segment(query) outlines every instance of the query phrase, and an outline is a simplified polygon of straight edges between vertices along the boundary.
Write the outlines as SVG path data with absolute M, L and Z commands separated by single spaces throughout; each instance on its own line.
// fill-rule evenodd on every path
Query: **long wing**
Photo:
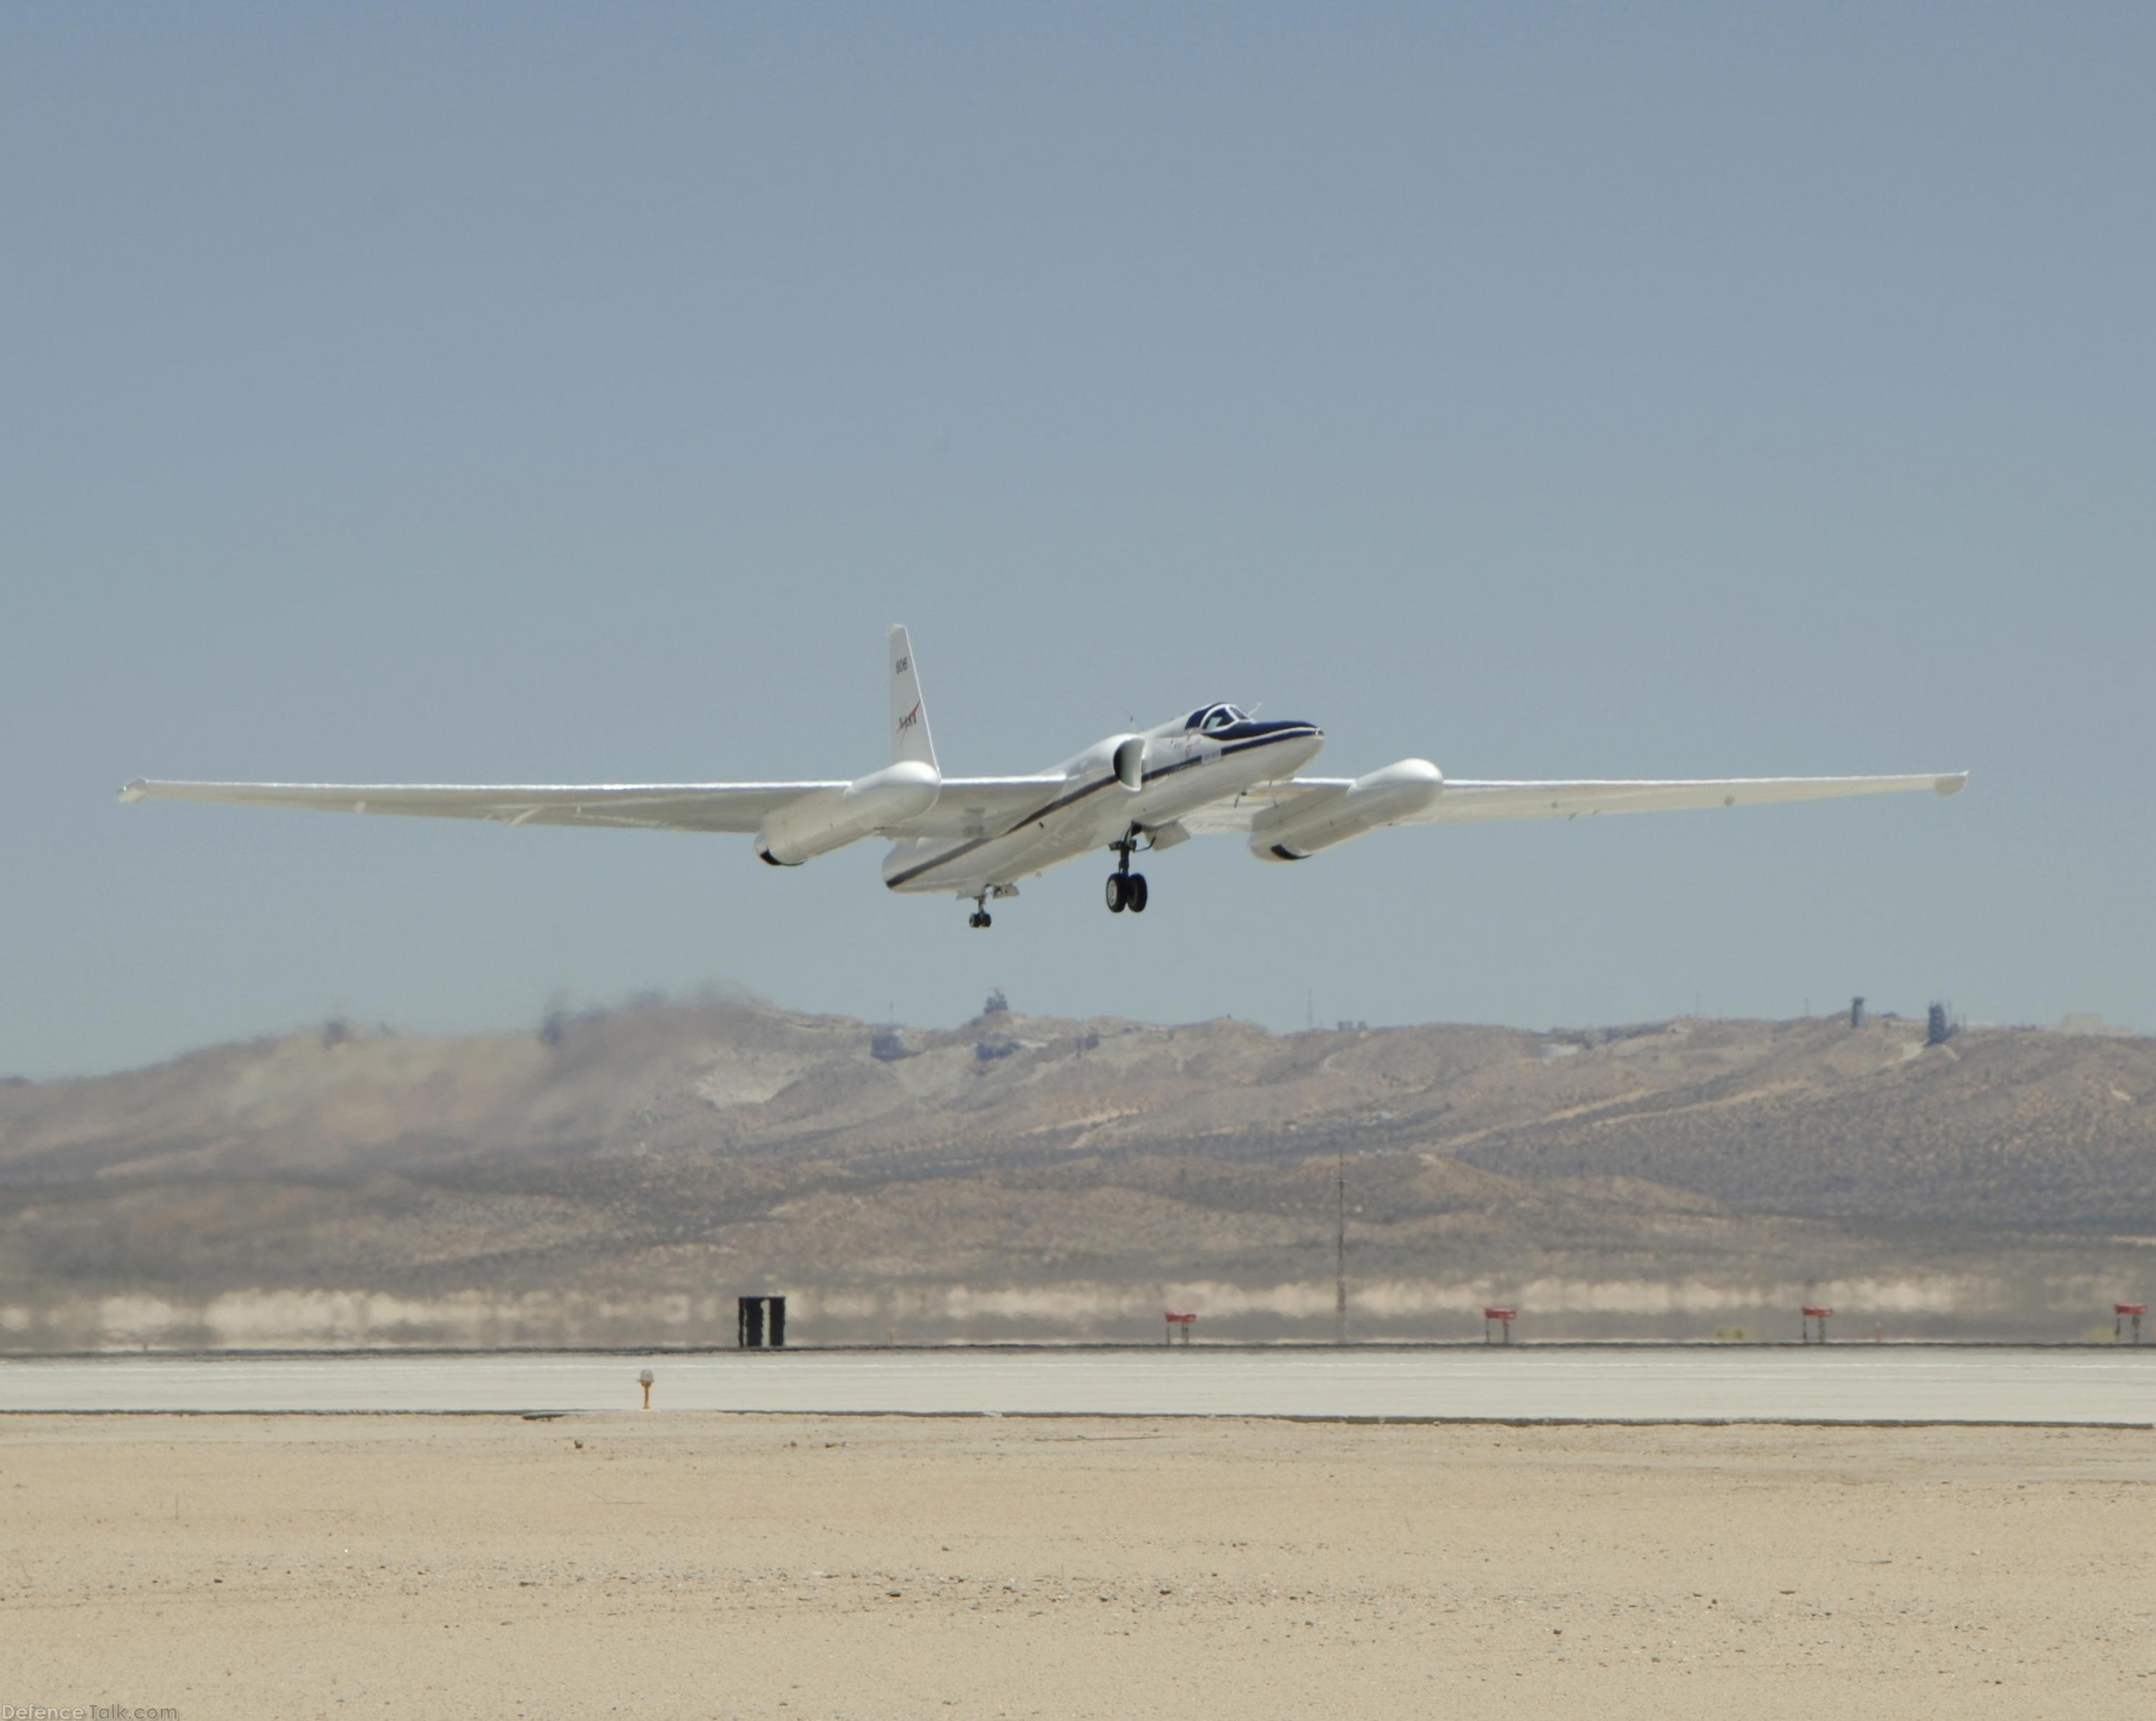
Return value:
M 844 781 L 674 785 L 456 785 L 236 783 L 135 780 L 119 792 L 123 802 L 156 799 L 356 813 L 462 818 L 499 823 L 755 834 L 773 810 L 802 796 L 848 787 Z M 1022 819 L 1068 786 L 1060 777 L 946 780 L 938 802 L 930 811 L 892 832 L 906 836 L 968 836 L 994 830 Z
M 1736 807 L 1929 790 L 1942 796 L 1957 792 L 1968 780 L 1965 772 L 1947 774 L 1715 780 L 1564 782 L 1448 781 L 1429 808 L 1404 823 L 1443 824 Z
M 119 792 L 122 801 L 158 799 L 358 813 L 461 818 L 518 825 L 530 824 L 750 834 L 758 830 L 770 811 L 804 794 L 847 786 L 842 782 L 753 783 L 685 785 L 552 785 L 508 786 L 300 784 L 136 781 Z
M 1436 825 L 1733 807 L 1921 790 L 1950 796 L 1966 784 L 1967 772 L 1909 775 L 1708 780 L 1555 781 L 1551 781 L 1447 780 L 1428 806 L 1392 822 L 1400 825 Z M 1346 790 L 1352 780 L 1299 778 L 1283 783 L 1260 786 L 1241 796 L 1204 808 L 1181 821 L 1193 834 L 1248 834 L 1259 815 L 1313 791 Z

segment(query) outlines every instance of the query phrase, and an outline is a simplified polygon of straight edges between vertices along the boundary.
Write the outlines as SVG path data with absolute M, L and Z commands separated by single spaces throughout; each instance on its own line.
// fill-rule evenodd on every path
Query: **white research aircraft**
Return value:
M 1044 773 L 1015 777 L 945 778 L 939 768 L 906 629 L 889 629 L 891 764 L 850 781 L 562 786 L 340 785 L 133 781 L 119 794 L 126 803 L 149 798 L 536 824 L 753 834 L 755 852 L 771 866 L 793 866 L 870 835 L 894 840 L 881 870 L 888 888 L 908 893 L 948 892 L 975 903 L 969 925 L 989 926 L 988 901 L 1017 895 L 1018 881 L 1096 850 L 1117 856 L 1105 894 L 1111 912 L 1144 913 L 1149 889 L 1130 858 L 1200 834 L 1241 834 L 1259 860 L 1296 860 L 1382 827 L 1725 807 L 1922 790 L 1955 794 L 1968 773 L 1685 781 L 1519 781 L 1447 780 L 1434 763 L 1410 756 L 1353 779 L 1296 776 L 1322 747 L 1323 732 L 1308 720 L 1257 720 L 1232 704 L 1213 704 L 1144 731 L 1110 736 Z

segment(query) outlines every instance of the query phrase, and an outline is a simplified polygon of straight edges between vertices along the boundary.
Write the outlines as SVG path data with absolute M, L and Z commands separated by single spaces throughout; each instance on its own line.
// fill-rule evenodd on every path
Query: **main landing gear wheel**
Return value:
M 968 926 L 976 929 L 986 929 L 992 925 L 992 917 L 985 910 L 977 910 L 968 917 Z
M 1109 846 L 1118 857 L 1118 869 L 1106 880 L 1106 903 L 1110 913 L 1144 913 L 1149 897 L 1144 876 L 1130 872 L 1130 857 L 1140 846 L 1141 827 L 1133 825 L 1124 837 Z
M 1110 912 L 1143 913 L 1149 899 L 1145 878 L 1141 874 L 1118 872 L 1109 876 L 1106 884 L 1106 903 Z

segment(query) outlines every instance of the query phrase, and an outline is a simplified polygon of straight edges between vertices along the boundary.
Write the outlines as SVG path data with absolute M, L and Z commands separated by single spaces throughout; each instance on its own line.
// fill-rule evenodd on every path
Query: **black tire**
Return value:
M 979 916 L 979 926 L 985 930 L 992 926 L 992 915 L 984 910 Z
M 1132 913 L 1142 913 L 1146 908 L 1148 898 L 1148 888 L 1144 874 L 1133 874 L 1128 877 L 1125 887 L 1125 896 L 1127 908 Z
M 1108 876 L 1106 889 L 1106 903 L 1110 913 L 1119 913 L 1125 911 L 1127 905 L 1125 877 L 1118 872 Z

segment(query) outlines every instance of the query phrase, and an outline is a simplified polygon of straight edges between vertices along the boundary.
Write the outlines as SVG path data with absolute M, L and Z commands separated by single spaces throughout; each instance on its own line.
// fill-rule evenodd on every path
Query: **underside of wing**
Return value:
M 1950 796 L 1966 785 L 1966 772 L 1905 775 L 1711 780 L 1536 781 L 1448 780 L 1427 807 L 1399 821 L 1403 824 L 1429 825 L 1737 807 L 1922 790 Z
M 1259 785 L 1229 799 L 1213 802 L 1179 816 L 1177 822 L 1191 835 L 1250 835 L 1259 816 L 1314 795 L 1345 790 L 1350 784 L 1350 779 L 1299 778 L 1275 783 Z
M 1409 804 L 1384 809 L 1362 829 L 1390 825 L 1455 824 L 1733 807 L 1921 790 L 1950 796 L 1966 784 L 1967 772 L 1883 776 L 1562 781 L 1448 780 L 1432 782 Z M 1302 778 L 1260 786 L 1188 814 L 1180 821 L 1191 834 L 1251 834 L 1260 828 L 1284 824 L 1371 786 L 1383 772 L 1366 779 Z
M 845 787 L 844 783 L 817 782 L 681 785 L 547 785 L 508 786 L 301 784 L 136 781 L 120 792 L 124 801 L 156 799 L 372 814 L 462 818 L 515 825 L 543 825 L 751 834 L 758 831 L 771 811 L 807 794 Z

